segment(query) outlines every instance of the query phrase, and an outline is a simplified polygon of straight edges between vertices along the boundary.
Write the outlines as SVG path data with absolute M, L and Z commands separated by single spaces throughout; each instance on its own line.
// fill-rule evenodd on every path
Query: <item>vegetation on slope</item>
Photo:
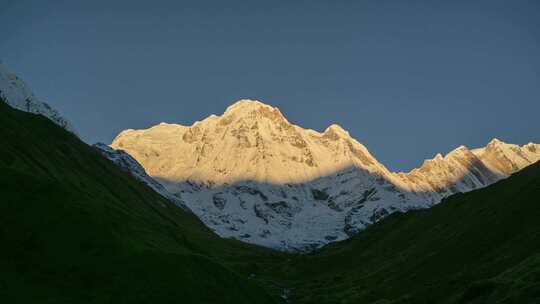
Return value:
M 176 207 L 117 167 L 89 146 L 43 117 L 15 110 L 0 102 L 0 245 L 0 300 L 5 303 L 274 303 L 274 299 L 254 281 L 248 279 L 249 272 L 266 263 L 273 263 L 281 254 L 263 248 L 251 246 L 236 241 L 220 239 L 203 226 L 196 217 Z
M 511 177 L 486 188 L 468 193 L 455 195 L 431 209 L 393 215 L 347 241 L 336 243 L 309 255 L 295 257 L 287 267 L 295 301 L 299 303 L 540 303 L 540 163 L 536 163 Z
M 174 206 L 107 160 L 96 151 L 43 117 L 14 110 L 0 102 L 0 245 L 0 300 L 4 303 L 274 303 L 285 285 L 289 290 L 291 303 L 540 303 L 540 164 L 536 164 L 503 181 L 481 190 L 453 196 L 432 209 L 392 215 L 347 241 L 336 243 L 311 254 L 303 255 L 285 254 L 216 237 L 192 215 Z

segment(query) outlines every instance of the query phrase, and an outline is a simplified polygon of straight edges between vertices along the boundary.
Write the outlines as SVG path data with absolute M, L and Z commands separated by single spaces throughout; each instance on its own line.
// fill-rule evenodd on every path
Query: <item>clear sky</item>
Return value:
M 119 131 L 128 128 L 145 128 L 163 121 L 188 125 L 211 114 L 221 114 L 230 103 L 241 98 L 257 99 L 280 108 L 290 121 L 301 126 L 321 131 L 332 123 L 340 124 L 369 149 L 379 160 L 393 170 L 408 170 L 438 152 L 446 153 L 462 144 L 471 147 L 483 146 L 493 137 L 515 143 L 540 142 L 540 1 L 499 0 L 479 1 L 234 1 L 54 1 L 0 0 L 0 60 L 25 80 L 39 97 L 48 102 L 70 119 L 87 142 L 110 142 Z

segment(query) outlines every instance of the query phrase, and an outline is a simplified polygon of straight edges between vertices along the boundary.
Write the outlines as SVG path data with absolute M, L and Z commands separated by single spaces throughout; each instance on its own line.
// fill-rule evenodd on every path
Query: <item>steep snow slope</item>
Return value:
M 393 212 L 429 207 L 450 194 L 467 191 L 488 185 L 507 175 L 507 171 L 499 172 L 491 169 L 495 164 L 485 164 L 482 159 L 488 157 L 488 153 L 460 147 L 444 157 L 440 154 L 409 173 L 392 173 L 375 159 L 364 146 L 350 136 L 348 132 L 337 125 L 332 125 L 321 133 L 291 124 L 278 109 L 253 100 L 241 100 L 231 105 L 222 116 L 213 115 L 190 126 L 163 123 L 146 130 L 125 130 L 118 135 L 111 146 L 129 153 L 145 168 L 147 173 L 163 184 L 167 190 L 181 198 L 205 223 L 223 237 L 233 237 L 244 241 L 287 250 L 305 250 L 320 246 L 332 241 L 344 239 Z M 518 164 L 531 163 L 540 153 L 531 151 L 529 159 Z
M 503 177 L 491 171 L 474 153 L 464 146 L 460 146 L 443 157 L 440 153 L 434 159 L 425 161 L 420 168 L 415 169 L 408 173 L 398 173 L 398 176 L 409 186 L 406 190 L 417 191 L 434 192 L 439 194 L 443 197 L 460 192 L 464 192 L 483 187 L 492 183 Z
M 60 126 L 69 131 L 75 134 L 76 133 L 74 128 L 69 121 L 62 117 L 56 110 L 52 108 L 46 103 L 39 100 L 32 92 L 24 82 L 0 63 L 0 97 L 6 101 L 11 107 L 24 111 L 36 114 L 40 114 L 47 117 Z
M 116 150 L 102 143 L 98 143 L 93 146 L 102 154 L 121 168 L 128 172 L 136 178 L 147 185 L 155 191 L 185 210 L 189 210 L 181 199 L 173 194 L 167 191 L 164 186 L 146 174 L 144 169 L 135 159 L 125 152 L 120 150 Z
M 505 143 L 497 139 L 493 139 L 486 147 L 473 150 L 473 153 L 482 160 L 490 170 L 501 176 L 505 177 L 524 168 L 530 164 L 540 160 L 540 145 L 532 143 L 527 144 L 521 147 L 517 145 Z
M 337 125 L 332 125 L 323 133 L 303 129 L 289 123 L 279 110 L 256 101 L 242 100 L 229 107 L 222 116 L 212 116 L 189 127 L 170 124 L 161 124 L 148 130 L 127 130 L 121 133 L 112 144 L 112 148 L 125 150 L 141 163 L 149 174 L 164 184 L 169 191 L 180 196 L 193 211 L 208 225 L 221 235 L 277 248 L 296 249 L 322 245 L 330 241 L 344 239 L 390 212 L 425 207 L 428 203 L 422 194 L 412 194 L 400 191 L 390 180 L 400 181 L 374 159 L 365 147 L 350 137 L 348 133 Z
M 216 185 L 242 180 L 249 180 L 268 183 L 301 182 L 325 175 L 362 161 L 363 166 L 372 171 L 380 171 L 381 166 L 362 145 L 350 138 L 347 132 L 336 125 L 330 127 L 322 134 L 309 130 L 304 130 L 289 123 L 277 109 L 253 101 L 241 101 L 228 108 L 222 117 L 212 116 L 189 127 L 168 124 L 164 124 L 151 128 L 149 132 L 129 130 L 122 132 L 113 145 L 120 148 L 130 143 L 121 141 L 136 138 L 136 143 L 140 148 L 133 151 L 135 157 L 156 161 L 143 162 L 152 176 L 175 180 L 189 180 L 200 183 L 209 183 Z

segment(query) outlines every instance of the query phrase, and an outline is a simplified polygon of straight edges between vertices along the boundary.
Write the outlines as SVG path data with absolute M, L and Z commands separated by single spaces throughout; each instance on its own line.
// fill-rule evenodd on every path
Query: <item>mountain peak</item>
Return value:
M 448 154 L 448 155 L 452 155 L 454 154 L 468 152 L 469 150 L 466 146 L 462 145 L 460 145 L 460 146 L 456 148 L 449 153 Z
M 75 129 L 70 122 L 61 116 L 59 112 L 54 109 L 48 104 L 38 99 L 29 88 L 23 80 L 13 73 L 6 67 L 0 63 L 0 100 L 2 100 L 12 107 L 24 111 L 45 116 L 55 123 L 76 135 Z
M 421 167 L 408 173 L 393 173 L 377 161 L 363 145 L 350 136 L 348 132 L 337 124 L 329 125 L 323 133 L 288 123 L 278 109 L 256 100 L 242 99 L 229 106 L 222 116 L 211 116 L 186 127 L 161 127 L 123 133 L 113 140 L 112 147 L 126 151 L 144 168 L 147 174 L 163 182 L 163 186 L 184 202 L 205 223 L 221 236 L 234 238 L 256 244 L 284 249 L 314 248 L 332 241 L 344 239 L 393 212 L 429 207 L 449 195 L 484 187 L 540 158 L 540 148 L 530 146 L 525 155 L 527 159 L 520 158 L 513 149 L 495 147 L 506 152 L 487 155 L 485 162 L 463 145 L 444 156 L 439 153 L 431 160 L 425 160 Z M 484 165 L 492 160 L 494 165 Z M 484 154 L 476 148 L 476 154 Z
M 236 113 L 240 112 L 242 113 L 246 113 L 263 108 L 272 109 L 270 110 L 277 109 L 273 107 L 262 102 L 257 100 L 247 99 L 242 99 L 235 102 L 228 107 L 227 108 L 224 114 Z
M 502 141 L 497 138 L 494 138 L 487 144 L 492 146 L 495 145 L 499 145 L 504 144 L 506 143 Z
M 326 128 L 323 134 L 327 135 L 331 134 L 335 134 L 339 136 L 350 137 L 350 136 L 349 132 L 341 127 L 340 125 L 336 124 L 331 124 L 330 126 Z
M 273 107 L 257 100 L 245 99 L 237 101 L 228 107 L 220 118 L 224 124 L 228 124 L 232 121 L 248 121 L 257 122 L 264 118 L 268 119 L 283 126 L 291 126 L 288 121 L 277 107 Z

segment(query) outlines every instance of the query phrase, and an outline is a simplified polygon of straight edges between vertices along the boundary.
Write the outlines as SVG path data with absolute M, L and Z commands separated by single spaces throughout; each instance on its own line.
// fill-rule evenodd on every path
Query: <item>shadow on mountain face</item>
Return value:
M 291 288 L 294 292 L 291 300 L 297 303 L 533 303 L 539 303 L 540 268 L 540 161 L 486 188 L 448 197 L 442 203 L 427 210 L 412 211 L 406 214 L 394 214 L 346 241 L 334 243 L 314 253 L 293 258 L 288 276 L 293 281 Z
M 108 160 L 94 149 L 44 117 L 12 109 L 0 100 L 0 240 L 0 303 L 172 303 L 180 301 L 184 303 L 275 303 L 275 299 L 254 280 L 247 279 L 255 261 L 262 264 L 279 259 L 279 253 L 262 248 L 220 238 L 213 234 L 194 216 L 175 206 Z
M 170 192 L 178 195 L 206 224 L 223 237 L 231 237 L 274 248 L 311 248 L 347 238 L 391 213 L 429 207 L 451 194 L 468 191 L 489 185 L 500 178 L 479 159 L 487 149 L 481 148 L 472 151 L 462 146 L 443 156 L 439 154 L 433 159 L 425 161 L 421 167 L 408 173 L 392 173 L 375 159 L 363 145 L 350 136 L 347 131 L 334 124 L 322 132 L 304 129 L 289 122 L 278 109 L 253 100 L 242 100 L 230 106 L 221 116 L 212 115 L 189 126 L 161 124 L 142 130 L 130 129 L 120 132 L 110 146 L 125 150 L 142 163 L 150 175 L 160 180 Z M 514 152 L 508 161 L 519 159 Z M 516 152 L 509 147 L 505 147 L 505 151 Z
M 406 178 L 418 189 L 405 189 L 400 185 L 396 175 L 389 176 L 371 172 L 356 166 L 351 166 L 307 182 L 297 183 L 264 183 L 251 180 L 236 181 L 228 184 L 216 185 L 211 182 L 199 183 L 188 180 L 180 183 L 162 178 L 158 179 L 170 191 L 183 200 L 202 221 L 221 236 L 283 250 L 302 251 L 309 251 L 331 242 L 348 238 L 392 213 L 431 207 L 447 196 L 484 187 L 500 179 L 477 158 L 469 158 L 461 161 L 464 174 L 460 175 L 456 173 L 432 182 L 423 176 L 433 174 L 433 168 L 426 164 Z M 433 191 L 423 191 L 426 187 Z M 415 178 L 422 181 L 417 184 Z
M 227 303 L 276 303 L 278 295 L 284 295 L 294 303 L 539 303 L 540 276 L 540 207 L 540 162 L 486 189 L 449 197 L 445 202 L 430 209 L 392 215 L 346 241 L 335 243 L 311 254 L 290 255 L 215 237 L 194 217 L 175 207 L 73 136 L 44 118 L 10 109 L 0 103 L 0 194 L 0 244 L 0 299 L 8 303 Z M 316 191 L 310 194 L 318 202 L 328 203 L 330 194 Z M 272 286 L 262 290 L 261 283 Z

